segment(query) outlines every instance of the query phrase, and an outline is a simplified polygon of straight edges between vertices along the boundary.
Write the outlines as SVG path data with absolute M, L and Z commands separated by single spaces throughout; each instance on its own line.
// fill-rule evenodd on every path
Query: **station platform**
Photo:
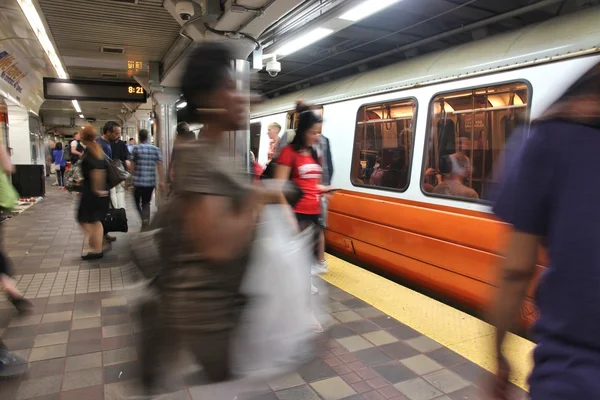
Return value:
M 3 224 L 6 249 L 14 264 L 18 286 L 35 305 L 35 314 L 23 318 L 15 317 L 12 307 L 3 297 L 0 303 L 0 335 L 11 350 L 30 361 L 30 370 L 20 379 L 0 381 L 0 400 L 120 400 L 125 396 L 138 367 L 135 339 L 139 327 L 135 322 L 124 289 L 134 281 L 128 258 L 128 234 L 116 234 L 117 240 L 102 260 L 90 262 L 80 260 L 84 236 L 75 220 L 76 196 L 50 186 L 45 200 Z M 483 399 L 482 385 L 492 376 L 491 327 L 475 318 L 329 255 L 330 272 L 316 282 L 329 296 L 326 307 L 331 316 L 327 332 L 318 339 L 323 355 L 297 372 L 269 384 L 268 388 L 249 398 L 256 400 L 472 400 Z M 523 388 L 530 363 L 528 359 L 532 344 L 520 338 L 511 337 L 508 344 L 515 370 L 513 391 L 517 400 L 528 398 Z M 184 378 L 178 391 L 160 399 L 197 400 L 202 398 L 192 380 Z M 139 222 L 132 205 L 128 211 L 130 232 L 139 230 Z

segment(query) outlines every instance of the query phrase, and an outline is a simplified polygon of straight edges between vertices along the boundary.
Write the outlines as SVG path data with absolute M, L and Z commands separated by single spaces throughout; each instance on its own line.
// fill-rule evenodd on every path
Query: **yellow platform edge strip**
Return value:
M 494 330 L 492 326 L 472 316 L 354 265 L 336 257 L 328 254 L 327 259 L 329 272 L 321 277 L 329 283 L 360 299 L 397 320 L 427 336 L 489 371 L 494 372 L 496 366 L 493 351 Z M 513 334 L 508 334 L 505 344 L 504 351 L 512 367 L 511 382 L 528 391 L 526 382 L 533 366 L 532 353 L 534 343 Z

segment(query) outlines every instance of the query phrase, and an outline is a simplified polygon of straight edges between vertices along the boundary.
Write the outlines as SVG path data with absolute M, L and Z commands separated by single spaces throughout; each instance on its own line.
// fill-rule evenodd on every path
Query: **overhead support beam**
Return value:
M 325 76 L 346 70 L 349 68 L 355 68 L 360 65 L 415 48 L 453 36 L 461 33 L 468 32 L 499 22 L 525 14 L 563 1 L 565 0 L 543 0 L 534 4 L 516 9 L 502 14 L 482 20 L 423 39 L 367 58 L 341 66 L 332 70 L 317 74 L 305 79 L 282 86 L 265 94 L 268 95 L 278 91 L 306 83 Z

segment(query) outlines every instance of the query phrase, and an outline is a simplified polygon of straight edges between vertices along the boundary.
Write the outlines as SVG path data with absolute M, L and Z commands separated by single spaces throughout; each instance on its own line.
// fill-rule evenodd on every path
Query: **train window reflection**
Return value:
M 370 186 L 390 190 L 404 190 L 408 187 L 414 137 L 413 132 L 414 121 L 416 114 L 416 100 L 408 99 L 388 103 L 364 106 L 359 109 L 357 118 L 354 145 L 353 163 L 351 171 L 351 180 L 354 185 Z
M 498 168 L 507 141 L 519 121 L 524 121 L 528 112 L 529 88 L 525 83 L 513 83 L 490 87 L 485 87 L 440 95 L 434 98 L 430 110 L 432 114 L 430 118 L 431 124 L 427 132 L 423 188 L 424 192 L 434 195 L 450 196 L 474 200 L 490 200 L 493 188 L 498 182 Z

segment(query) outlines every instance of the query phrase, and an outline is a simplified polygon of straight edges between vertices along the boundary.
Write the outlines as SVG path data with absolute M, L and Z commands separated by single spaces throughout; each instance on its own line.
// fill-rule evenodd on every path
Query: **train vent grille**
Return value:
M 112 47 L 103 46 L 101 47 L 101 51 L 102 53 L 119 54 L 124 54 L 125 51 L 124 48 Z
M 111 1 L 122 3 L 134 4 L 138 4 L 138 0 L 113 0 Z
M 101 76 L 104 78 L 118 78 L 119 76 L 118 74 L 112 73 L 101 73 Z

